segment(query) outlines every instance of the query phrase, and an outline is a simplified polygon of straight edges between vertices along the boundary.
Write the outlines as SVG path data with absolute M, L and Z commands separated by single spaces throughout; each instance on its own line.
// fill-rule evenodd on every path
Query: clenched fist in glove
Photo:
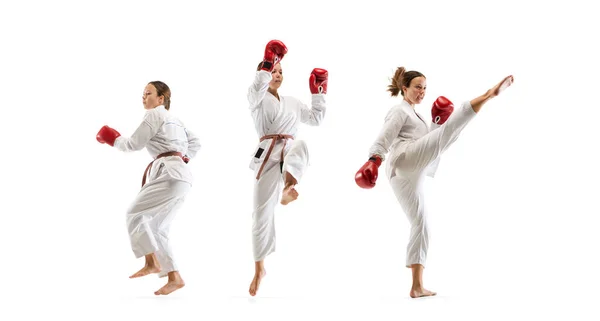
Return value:
M 266 46 L 262 65 L 261 70 L 263 70 L 271 72 L 276 64 L 282 60 L 285 54 L 287 54 L 287 48 L 283 42 L 278 40 L 271 40 Z
M 310 90 L 312 94 L 327 94 L 328 71 L 324 69 L 320 68 L 314 68 L 309 78 L 309 84 Z
M 118 132 L 118 131 L 105 125 L 101 128 L 97 134 L 96 139 L 97 137 L 97 141 L 103 144 L 105 143 L 111 145 L 109 146 L 114 146 L 115 139 L 122 135 Z
M 382 162 L 381 157 L 374 155 L 361 167 L 355 175 L 355 180 L 358 186 L 365 189 L 369 189 L 374 187 L 376 183 L 378 176 L 378 169 Z
M 441 125 L 444 124 L 449 117 L 452 113 L 454 109 L 453 103 L 450 100 L 443 96 L 439 96 L 433 104 L 432 109 L 432 121 L 437 124 Z

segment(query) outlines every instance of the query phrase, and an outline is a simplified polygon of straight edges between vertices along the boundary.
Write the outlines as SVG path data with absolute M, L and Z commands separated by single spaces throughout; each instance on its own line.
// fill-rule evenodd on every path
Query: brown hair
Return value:
M 398 95 L 399 92 L 404 97 L 404 91 L 402 90 L 402 86 L 409 87 L 412 80 L 417 77 L 425 77 L 421 72 L 415 71 L 408 71 L 407 73 L 404 67 L 398 67 L 395 72 L 394 76 L 391 80 L 391 84 L 388 87 L 387 91 L 389 91 L 393 97 Z
M 164 105 L 166 110 L 169 110 L 170 108 L 171 91 L 170 89 L 164 82 L 160 81 L 152 81 L 148 83 L 152 85 L 156 88 L 157 92 L 157 96 L 163 96 L 164 98 Z
M 264 61 L 261 61 L 258 65 L 256 71 L 260 71 L 263 65 Z

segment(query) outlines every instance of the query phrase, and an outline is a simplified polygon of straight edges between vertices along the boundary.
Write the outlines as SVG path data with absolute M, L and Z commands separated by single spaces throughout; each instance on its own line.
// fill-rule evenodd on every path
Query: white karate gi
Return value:
M 255 261 L 260 261 L 275 250 L 275 237 L 274 210 L 280 199 L 286 172 L 290 173 L 299 184 L 309 162 L 309 156 L 307 147 L 304 141 L 287 138 L 276 139 L 268 138 L 259 143 L 252 156 L 250 167 L 257 178 L 255 182 L 253 204 L 253 225 L 252 230 L 253 252 Z M 271 73 L 262 70 L 257 72 L 254 81 L 248 90 L 247 96 L 251 113 L 254 120 L 256 130 L 259 138 L 269 135 L 289 135 L 295 137 L 300 123 L 316 126 L 320 124 L 325 114 L 325 94 L 312 94 L 312 109 L 308 107 L 296 98 L 280 95 L 281 102 L 273 95 L 267 91 L 272 77 Z M 268 151 L 274 141 L 271 152 Z M 268 160 L 264 162 L 268 153 Z
M 190 130 L 186 129 L 181 121 L 175 117 L 161 105 L 146 112 L 144 120 L 130 138 L 120 136 L 115 140 L 114 147 L 125 152 L 141 150 L 145 147 L 154 160 L 147 174 L 146 180 L 135 200 L 127 211 L 126 222 L 132 248 L 136 259 L 154 252 L 162 269 L 158 277 L 166 276 L 168 272 L 178 271 L 169 242 L 169 228 L 174 216 L 182 204 L 193 183 L 193 176 L 187 164 L 178 156 L 168 156 L 155 159 L 158 155 L 168 152 L 178 152 L 191 159 L 197 154 L 201 146 L 198 139 Z
M 384 125 L 377 138 L 369 151 L 369 156 L 377 154 L 384 160 L 387 153 L 390 152 L 386 166 L 386 173 L 395 194 L 411 225 L 410 239 L 407 247 L 406 266 L 409 267 L 414 264 L 420 264 L 424 266 L 427 258 L 428 244 L 429 239 L 427 221 L 427 213 L 423 190 L 423 183 L 426 175 L 434 177 L 441 155 L 458 137 L 461 131 L 476 114 L 468 101 L 456 109 L 443 125 L 438 125 L 432 122 L 428 122 L 412 108 L 410 104 L 404 100 L 400 104 L 392 107 L 386 116 Z

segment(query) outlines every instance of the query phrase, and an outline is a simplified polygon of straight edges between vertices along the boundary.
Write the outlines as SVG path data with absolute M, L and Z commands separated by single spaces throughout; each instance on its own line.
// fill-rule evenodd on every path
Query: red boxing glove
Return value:
M 432 109 L 432 121 L 437 124 L 441 125 L 444 124 L 452 113 L 454 109 L 453 103 L 450 100 L 443 96 L 439 96 L 433 104 Z
M 309 78 L 309 84 L 310 90 L 312 94 L 327 94 L 328 71 L 324 69 L 320 68 L 314 68 Z
M 374 155 L 361 167 L 355 175 L 355 180 L 358 186 L 365 189 L 369 189 L 374 187 L 376 183 L 378 176 L 378 169 L 381 165 L 382 161 L 380 157 Z
M 271 72 L 276 64 L 282 60 L 288 50 L 284 43 L 278 40 L 271 40 L 266 46 L 263 60 L 263 64 L 260 70 L 263 70 Z
M 121 134 L 117 131 L 116 130 L 105 125 L 101 128 L 97 134 L 96 139 L 97 137 L 97 141 L 103 144 L 105 143 L 111 145 L 109 146 L 114 146 L 114 143 L 117 137 L 121 136 Z

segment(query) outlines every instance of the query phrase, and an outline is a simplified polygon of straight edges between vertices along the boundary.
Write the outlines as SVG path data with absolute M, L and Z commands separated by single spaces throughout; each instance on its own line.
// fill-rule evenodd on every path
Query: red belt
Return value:
M 168 152 L 160 154 L 153 160 L 153 161 L 149 163 L 144 173 L 142 183 L 142 188 L 145 184 L 147 175 L 149 172 L 154 161 L 160 158 L 170 156 L 178 156 L 182 158 L 183 160 L 183 154 L 179 152 Z
M 291 135 L 281 134 L 275 134 L 271 135 L 266 135 L 260 138 L 260 142 L 261 142 L 267 139 L 272 139 L 271 145 L 270 146 L 260 168 L 258 173 L 255 179 L 259 179 L 266 163 L 269 158 L 272 151 L 277 140 L 282 139 L 284 139 L 284 145 L 281 152 L 281 162 L 283 162 L 284 157 L 284 153 L 287 142 L 287 139 L 291 139 L 295 138 Z

